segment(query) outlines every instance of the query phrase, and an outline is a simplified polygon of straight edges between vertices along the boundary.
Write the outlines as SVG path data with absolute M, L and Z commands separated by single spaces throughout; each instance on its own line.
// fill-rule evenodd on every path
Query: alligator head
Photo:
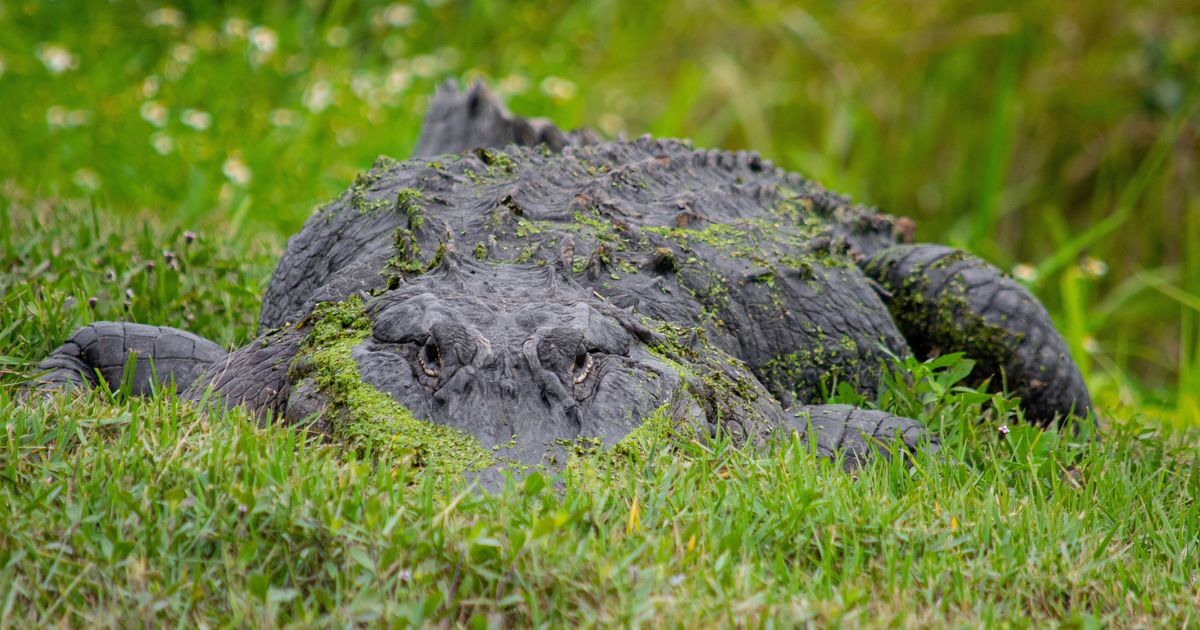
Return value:
M 527 464 L 542 463 L 559 447 L 581 439 L 595 445 L 616 444 L 656 413 L 668 413 L 674 425 L 711 426 L 712 409 L 707 408 L 691 373 L 664 349 L 662 335 L 648 328 L 632 313 L 615 307 L 590 290 L 580 287 L 554 265 L 500 265 L 448 256 L 440 266 L 369 300 L 363 310 L 369 323 L 348 353 L 362 383 L 384 394 L 418 420 L 454 429 L 476 439 L 485 450 L 496 450 L 500 458 Z M 302 390 L 292 396 L 301 413 L 308 411 Z

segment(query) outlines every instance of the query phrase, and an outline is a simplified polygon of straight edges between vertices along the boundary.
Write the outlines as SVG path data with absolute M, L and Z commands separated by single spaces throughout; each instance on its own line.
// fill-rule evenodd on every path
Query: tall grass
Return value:
M 473 627 L 650 625 L 711 627 L 813 624 L 865 627 L 992 625 L 1019 627 L 1186 626 L 1196 623 L 1197 538 L 1200 532 L 1194 435 L 1129 417 L 1112 417 L 1102 442 L 1078 445 L 1028 426 L 1012 424 L 1010 402 L 956 385 L 966 370 L 946 357 L 926 365 L 912 361 L 887 382 L 880 401 L 905 410 L 943 435 L 943 456 L 917 455 L 910 469 L 899 456 L 851 476 L 812 455 L 799 440 L 786 440 L 765 454 L 730 448 L 727 442 L 676 438 L 649 447 L 646 459 L 596 483 L 554 482 L 536 473 L 491 495 L 356 459 L 288 427 L 259 428 L 243 415 L 214 413 L 181 403 L 170 393 L 142 402 L 104 392 L 21 405 L 0 389 L 0 413 L 7 426 L 0 443 L 0 624 L 109 626 L 154 625 L 314 626 L 459 624 Z

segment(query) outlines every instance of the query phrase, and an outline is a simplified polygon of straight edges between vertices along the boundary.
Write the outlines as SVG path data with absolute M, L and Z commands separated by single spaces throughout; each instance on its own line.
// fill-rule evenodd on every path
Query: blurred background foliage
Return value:
M 136 227 L 139 217 L 154 217 L 175 240 L 187 229 L 251 251 L 244 285 L 257 292 L 271 268 L 259 261 L 278 252 L 315 206 L 335 196 L 380 153 L 403 158 L 412 147 L 431 87 L 446 79 L 486 78 L 521 114 L 547 116 L 566 127 L 585 125 L 609 134 L 690 136 L 698 145 L 753 149 L 856 199 L 918 220 L 918 238 L 967 247 L 1013 273 L 1046 300 L 1103 405 L 1152 404 L 1180 417 L 1200 418 L 1200 178 L 1196 105 L 1200 102 L 1200 7 L 1194 2 L 965 2 L 958 0 L 792 3 L 758 0 L 736 2 L 593 0 L 557 3 L 433 0 L 409 3 L 325 2 L 0 1 L 0 183 L 12 208 L 31 199 L 85 198 L 97 223 Z M 252 335 L 253 314 L 233 317 L 216 311 L 179 322 L 228 340 Z M 36 235 L 38 219 L 0 223 L 9 243 Z

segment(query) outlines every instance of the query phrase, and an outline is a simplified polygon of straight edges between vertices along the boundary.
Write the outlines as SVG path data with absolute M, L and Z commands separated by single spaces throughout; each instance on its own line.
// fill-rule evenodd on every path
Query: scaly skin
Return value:
M 201 372 L 225 356 L 226 352 L 218 345 L 191 333 L 172 328 L 120 322 L 96 322 L 79 329 L 61 346 L 40 363 L 38 382 L 48 388 L 96 387 L 102 379 L 110 390 L 115 391 L 121 387 L 127 362 L 136 354 L 135 373 L 129 380 L 133 395 L 149 395 L 153 384 L 166 385 L 173 383 L 179 391 L 184 391 Z
M 796 429 L 814 448 L 819 457 L 833 458 L 842 453 L 844 470 L 850 471 L 862 466 L 878 455 L 888 456 L 887 446 L 898 439 L 904 450 L 913 451 L 923 445 L 935 453 L 939 448 L 937 438 L 926 433 L 920 424 L 911 419 L 876 410 L 866 410 L 847 405 L 813 405 L 797 407 L 792 423 Z M 817 436 L 815 440 L 810 437 L 810 431 Z
M 1036 420 L 1091 410 L 1078 373 L 1040 306 L 990 267 L 966 257 L 948 267 L 919 265 L 929 246 L 910 248 L 912 223 L 859 206 L 751 153 L 698 150 L 683 142 L 648 138 L 597 144 L 594 136 L 512 116 L 479 84 L 462 94 L 445 88 L 435 97 L 417 151 L 420 157 L 404 162 L 382 159 L 344 195 L 312 216 L 288 245 L 264 296 L 259 340 L 214 362 L 184 392 L 193 399 L 209 395 L 293 422 L 317 420 L 316 427 L 359 444 L 392 432 L 429 461 L 448 461 L 446 446 L 467 449 L 470 462 L 560 463 L 574 440 L 616 445 L 649 418 L 671 417 L 681 430 L 727 434 L 748 445 L 797 430 L 823 457 L 842 451 L 852 467 L 895 440 L 909 450 L 929 439 L 918 423 L 886 413 L 816 403 L 839 382 L 871 395 L 888 357 L 960 349 L 976 356 L 983 371 L 1002 368 L 1030 399 L 1027 410 Z M 124 357 L 113 346 L 113 354 L 76 360 L 68 347 L 52 356 L 52 380 L 87 379 L 93 365 L 110 370 Z M 964 298 L 938 314 L 977 323 L 949 343 L 923 325 L 951 287 L 965 282 Z M 1044 396 L 1033 377 L 1047 370 L 1060 376 L 1070 395 Z M 1011 357 L 972 336 L 988 332 L 984 341 L 1020 342 Z M 1003 288 L 994 301 L 982 291 Z
M 960 250 L 938 245 L 896 246 L 879 252 L 863 266 L 884 287 L 891 312 L 915 351 L 922 356 L 945 352 L 963 352 L 978 361 L 976 377 L 1004 377 L 1011 392 L 1021 397 L 1026 418 L 1043 425 L 1070 414 L 1085 416 L 1093 411 L 1088 391 L 1061 335 L 1054 327 L 1048 312 L 1029 291 L 993 266 Z
M 596 144 L 601 140 L 587 129 L 565 133 L 546 119 L 528 119 L 512 115 L 478 83 L 473 89 L 460 93 L 452 80 L 438 88 L 423 124 L 420 137 L 412 157 L 430 157 L 461 152 L 479 147 L 503 147 L 511 144 L 528 147 L 546 146 L 552 151 L 558 152 L 568 145 Z

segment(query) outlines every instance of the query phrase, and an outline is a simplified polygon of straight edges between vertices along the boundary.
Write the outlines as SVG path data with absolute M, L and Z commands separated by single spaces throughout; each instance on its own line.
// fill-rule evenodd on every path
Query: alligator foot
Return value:
M 923 447 L 930 452 L 937 452 L 940 448 L 937 438 L 925 431 L 924 427 L 914 420 L 882 411 L 861 409 L 848 405 L 829 404 L 800 406 L 793 409 L 794 417 L 790 420 L 794 428 L 805 442 L 814 445 L 817 456 L 832 459 L 840 453 L 844 455 L 843 464 L 846 471 L 852 471 L 862 467 L 874 457 L 890 458 L 892 442 L 898 440 L 905 451 L 914 452 Z
M 993 377 L 993 385 L 1004 381 L 1011 392 L 1021 397 L 1025 418 L 1044 426 L 1071 415 L 1085 419 L 1092 411 L 1091 401 L 1080 372 L 1045 308 L 1027 289 L 983 260 L 950 247 L 931 245 L 903 245 L 885 249 L 862 263 L 864 271 L 881 285 L 883 295 L 896 322 L 916 354 L 926 358 L 940 353 L 961 352 L 977 362 L 975 378 Z
M 121 322 L 97 322 L 80 328 L 64 343 L 39 364 L 37 374 L 29 384 L 36 389 L 46 390 L 76 387 L 97 387 L 102 380 L 114 392 L 127 380 L 134 395 L 147 395 L 154 387 L 173 383 L 181 393 L 208 366 L 226 356 L 226 352 L 217 344 L 193 334 L 173 328 Z M 134 357 L 134 374 L 126 375 L 124 371 Z

